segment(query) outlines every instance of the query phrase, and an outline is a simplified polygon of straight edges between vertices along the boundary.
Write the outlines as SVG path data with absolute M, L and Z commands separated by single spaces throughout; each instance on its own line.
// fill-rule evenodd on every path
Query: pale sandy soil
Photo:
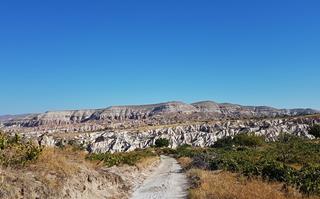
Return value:
M 186 198 L 187 194 L 188 183 L 187 178 L 184 173 L 181 172 L 181 168 L 175 159 L 167 156 L 161 156 L 161 161 L 159 167 L 155 168 L 151 175 L 144 181 L 142 185 L 137 188 L 132 195 L 131 199 L 177 199 Z

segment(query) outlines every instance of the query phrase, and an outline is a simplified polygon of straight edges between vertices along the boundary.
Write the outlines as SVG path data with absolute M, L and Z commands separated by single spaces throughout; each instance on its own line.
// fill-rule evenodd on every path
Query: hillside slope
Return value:
M 24 128 L 34 128 L 29 131 L 48 131 L 58 129 L 69 131 L 89 131 L 100 130 L 111 127 L 126 126 L 156 125 L 163 124 L 171 124 L 189 121 L 199 121 L 226 118 L 238 119 L 245 118 L 258 118 L 284 116 L 306 115 L 319 113 L 319 111 L 311 109 L 280 109 L 264 106 L 245 106 L 227 103 L 218 103 L 211 101 L 203 101 L 190 104 L 174 101 L 163 103 L 146 105 L 114 106 L 103 109 L 75 110 L 67 111 L 49 111 L 45 113 L 35 114 L 28 114 L 17 117 L 11 116 L 2 121 L 2 126 L 10 130 L 17 130 L 24 131 Z

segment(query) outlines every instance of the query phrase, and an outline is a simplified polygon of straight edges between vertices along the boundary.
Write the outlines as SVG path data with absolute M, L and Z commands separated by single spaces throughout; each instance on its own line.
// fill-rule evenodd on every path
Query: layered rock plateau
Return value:
M 309 138 L 313 138 L 308 132 L 309 126 L 320 121 L 319 111 L 311 109 L 279 109 L 263 106 L 244 106 L 227 103 L 217 103 L 210 101 L 204 101 L 191 104 L 187 104 L 182 102 L 171 102 L 148 105 L 122 106 L 116 106 L 103 109 L 98 109 L 67 111 L 56 111 L 39 114 L 28 114 L 16 116 L 8 116 L 0 118 L 1 123 L 0 127 L 3 131 L 13 134 L 18 133 L 24 137 L 31 139 L 36 139 L 39 144 L 49 146 L 56 146 L 68 144 L 75 144 L 84 148 L 90 152 L 109 152 L 130 151 L 139 148 L 145 148 L 154 145 L 155 140 L 159 138 L 166 138 L 170 140 L 170 147 L 174 148 L 180 145 L 185 144 L 202 147 L 213 145 L 215 141 L 226 136 L 232 136 L 239 133 L 252 133 L 265 136 L 267 140 L 275 140 L 280 133 L 287 133 Z

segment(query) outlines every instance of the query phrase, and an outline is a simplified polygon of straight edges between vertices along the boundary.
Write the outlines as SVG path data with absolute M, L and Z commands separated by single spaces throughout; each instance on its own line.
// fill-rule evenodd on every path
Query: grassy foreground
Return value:
M 278 141 L 269 143 L 265 142 L 263 137 L 243 134 L 238 135 L 233 138 L 230 137 L 219 140 L 212 148 L 195 148 L 187 145 L 179 147 L 175 150 L 165 148 L 164 152 L 174 154 L 179 160 L 189 175 L 194 185 L 190 192 L 190 198 L 293 198 L 312 197 L 316 198 L 320 196 L 320 145 L 318 140 L 309 140 L 284 134 L 280 136 Z
M 189 198 L 194 199 L 228 199 L 232 198 L 237 199 L 301 199 L 305 197 L 296 190 L 290 187 L 286 187 L 282 184 L 277 182 L 267 182 L 260 179 L 249 179 L 235 173 L 224 171 L 212 171 L 197 169 L 192 169 L 187 172 L 189 177 L 195 181 L 195 187 L 190 189 L 189 194 Z M 310 198 L 317 198 L 315 197 L 307 197 Z
M 108 153 L 98 154 L 90 154 L 76 146 L 68 146 L 51 148 L 38 146 L 37 143 L 20 139 L 18 135 L 11 137 L 6 134 L 0 133 L 0 198 L 4 198 L 8 199 L 15 198 L 46 198 L 50 199 L 59 198 L 128 198 L 136 178 L 141 175 L 141 172 L 147 171 L 159 162 L 158 156 L 151 150 L 140 150 L 127 153 L 118 153 L 112 154 Z M 120 167 L 111 167 L 116 165 Z
M 76 146 L 71 146 L 73 145 L 57 148 L 49 148 L 41 147 L 31 141 L 22 140 L 18 135 L 12 137 L 0 132 L 0 166 L 4 167 L 21 168 L 28 165 L 33 164 L 39 163 L 39 161 L 44 160 L 43 162 L 49 162 L 53 165 L 59 164 L 59 161 L 64 158 L 69 158 L 74 159 L 75 157 L 79 160 L 86 161 L 93 163 L 100 164 L 107 167 L 123 165 L 128 165 L 132 166 L 144 159 L 157 156 L 157 154 L 151 149 L 137 150 L 129 152 L 123 153 L 109 153 L 87 154 Z M 50 166 L 49 164 L 46 166 Z
M 63 180 L 75 175 L 79 169 L 79 165 L 84 165 L 89 168 L 105 166 L 133 165 L 142 167 L 159 154 L 163 153 L 174 155 L 186 171 L 192 183 L 192 187 L 189 195 L 191 199 L 210 198 L 220 198 L 224 199 L 231 198 L 262 198 L 319 198 L 320 194 L 320 145 L 319 140 L 308 140 L 284 134 L 280 136 L 278 141 L 269 143 L 265 142 L 263 137 L 241 134 L 233 138 L 229 137 L 220 140 L 213 146 L 209 148 L 197 148 L 186 145 L 173 149 L 165 148 L 138 150 L 125 153 L 114 153 L 88 154 L 72 146 L 60 148 L 42 148 L 31 142 L 21 140 L 18 136 L 10 137 L 0 132 L 0 168 L 10 168 L 17 171 L 25 171 L 37 173 L 40 181 L 52 187 L 60 187 Z M 55 178 L 47 178 L 54 173 Z M 2 189 L 8 189 L 11 187 L 2 187 Z

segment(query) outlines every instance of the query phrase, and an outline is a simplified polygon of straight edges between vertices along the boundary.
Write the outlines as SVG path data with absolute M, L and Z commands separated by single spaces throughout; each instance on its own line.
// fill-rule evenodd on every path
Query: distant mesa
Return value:
M 320 113 L 318 110 L 310 109 L 303 109 L 299 108 L 295 109 L 278 109 L 266 106 L 245 106 L 228 103 L 219 103 L 212 101 L 203 101 L 190 104 L 178 101 L 172 101 L 163 103 L 143 105 L 113 106 L 107 108 L 101 109 L 74 110 L 58 111 L 49 111 L 44 113 L 36 114 L 10 115 L 0 116 L 0 121 L 4 127 L 8 127 L 12 126 L 19 127 L 36 127 L 45 125 L 49 126 L 75 124 L 90 123 L 111 124 L 116 122 L 129 123 L 133 124 L 137 123 L 142 124 L 167 124 L 177 122 L 183 122 L 191 120 L 202 120 L 228 118 L 252 118 L 286 116 L 291 116 L 315 114 Z

